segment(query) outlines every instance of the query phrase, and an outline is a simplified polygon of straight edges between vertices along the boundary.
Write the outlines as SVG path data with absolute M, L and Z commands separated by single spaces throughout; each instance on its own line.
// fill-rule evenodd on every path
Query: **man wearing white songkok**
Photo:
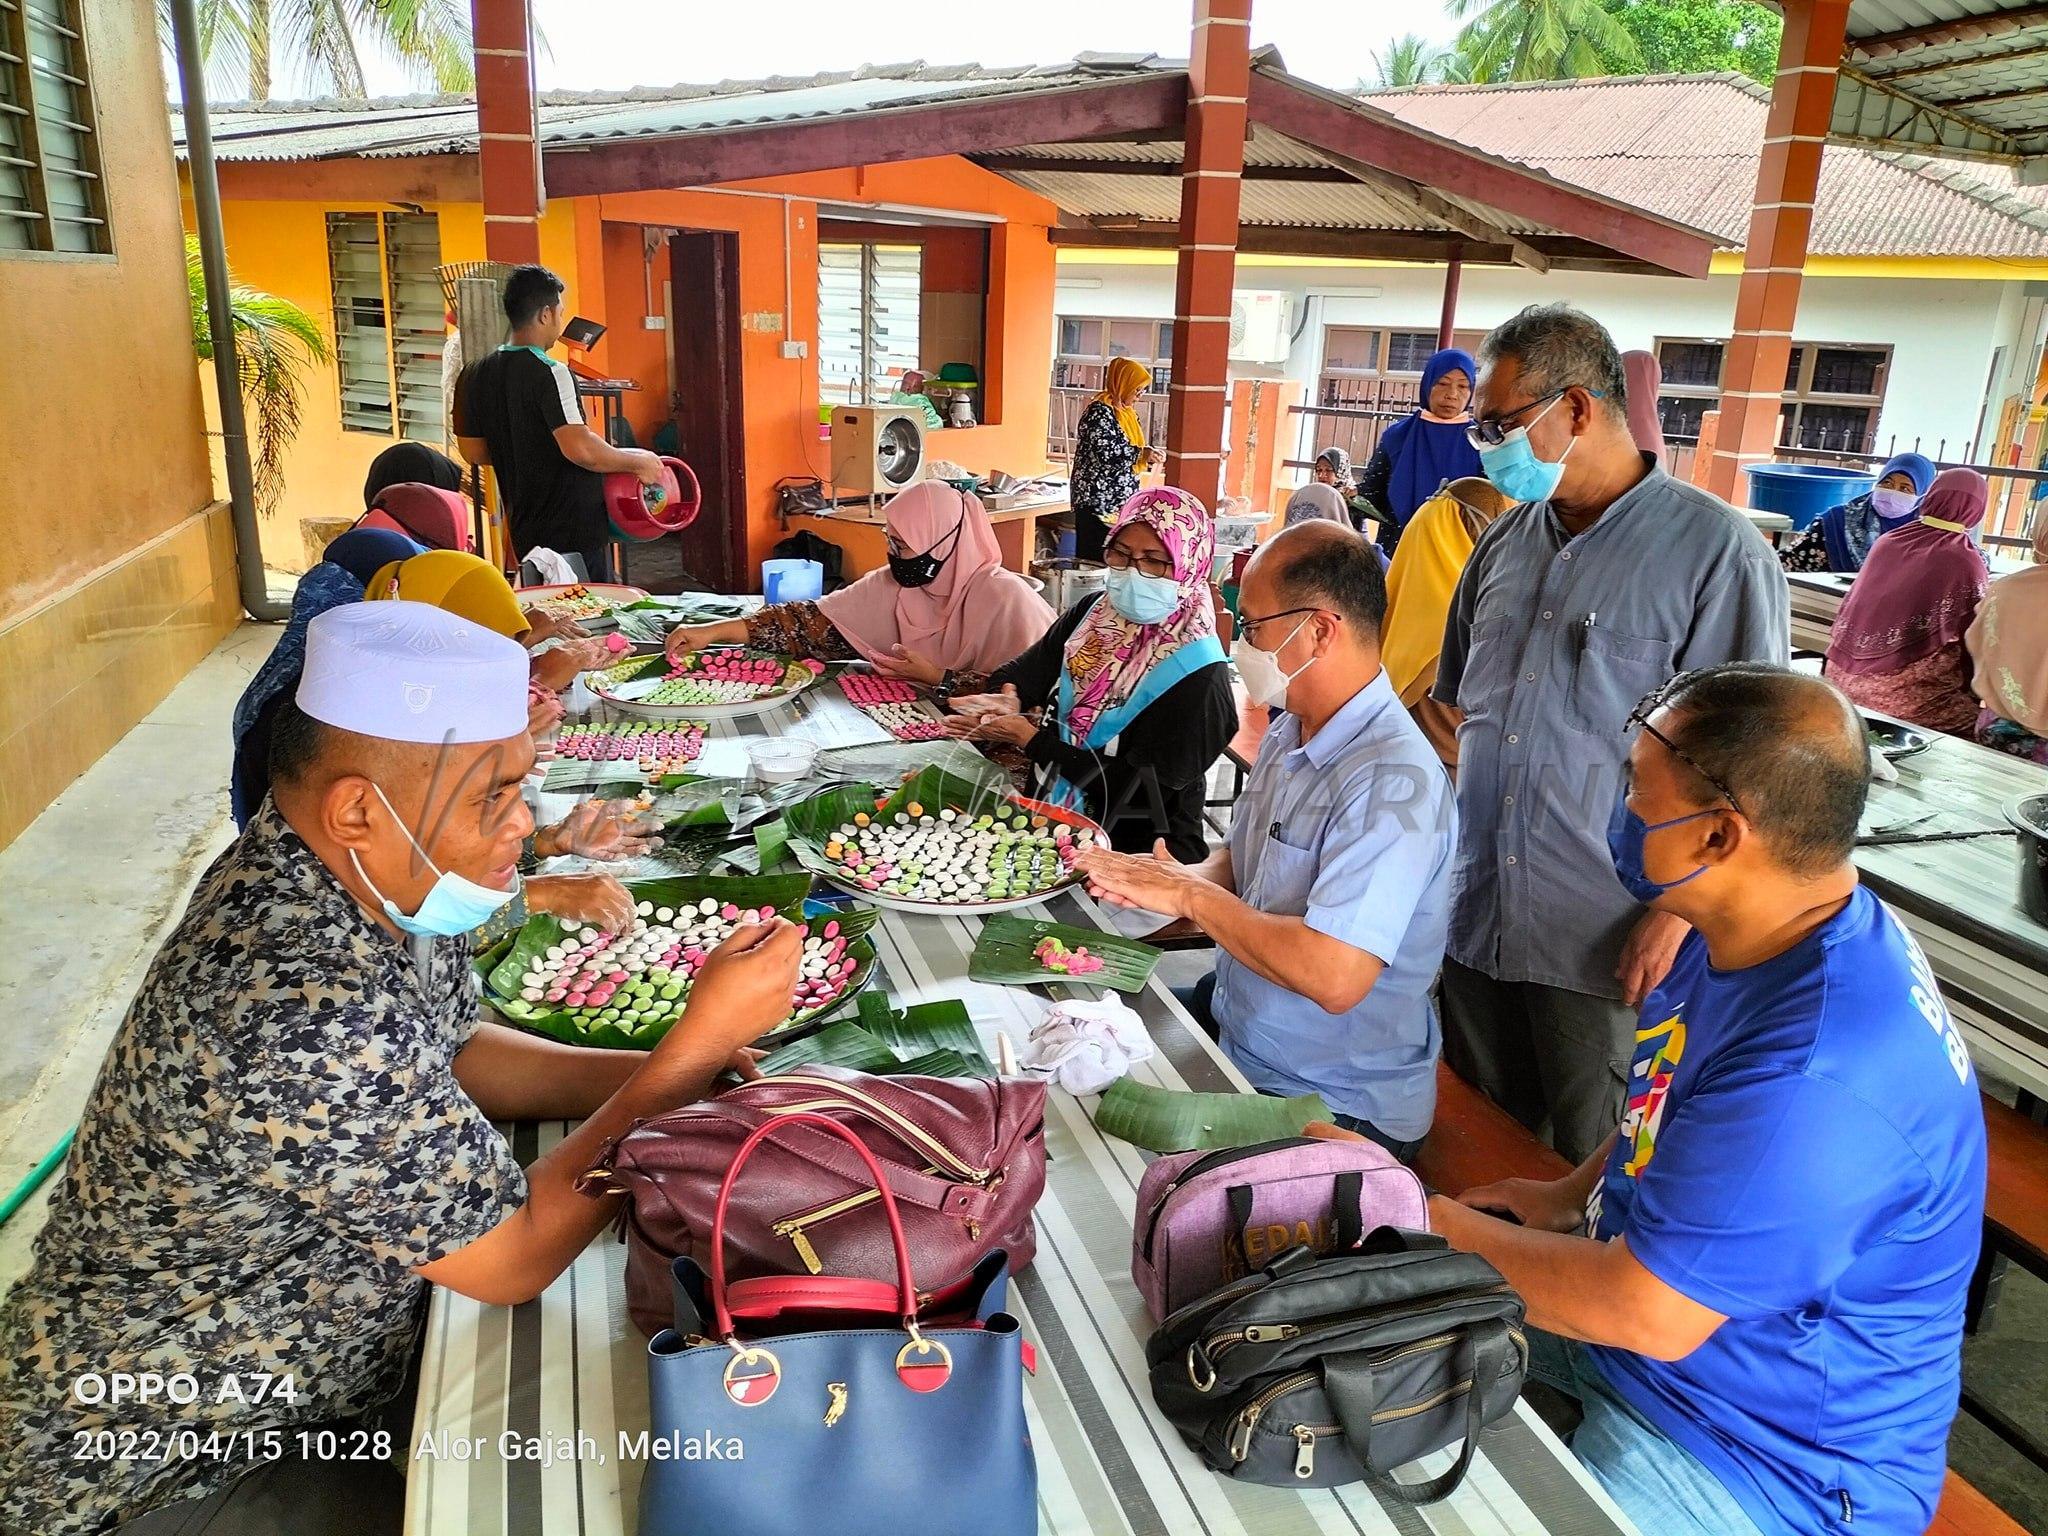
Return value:
M 202 879 L 113 1039 L 27 1275 L 0 1304 L 0 1530 L 45 1533 L 368 1533 L 398 1530 L 407 1445 L 403 1382 L 430 1282 L 500 1305 L 535 1297 L 617 1212 L 571 1187 L 607 1137 L 699 1096 L 736 1051 L 786 1014 L 800 959 L 800 932 L 782 920 L 744 930 L 706 964 L 680 1023 L 649 1054 L 586 1051 L 478 1021 L 469 931 L 512 897 L 521 842 L 532 824 L 519 790 L 534 756 L 526 728 L 527 657 L 517 644 L 433 607 L 394 601 L 333 609 L 310 625 L 303 682 L 273 729 L 271 796 Z M 582 1118 L 583 1126 L 522 1171 L 492 1120 Z M 125 1372 L 193 1383 L 174 1400 L 112 1402 L 93 1385 Z

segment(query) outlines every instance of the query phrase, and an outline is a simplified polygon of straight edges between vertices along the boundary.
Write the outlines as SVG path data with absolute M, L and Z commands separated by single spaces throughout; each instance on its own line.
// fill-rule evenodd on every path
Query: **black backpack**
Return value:
M 1363 1480 L 1393 1498 L 1416 1505 L 1448 1497 L 1467 1475 L 1481 1428 L 1514 1409 L 1528 1365 L 1523 1302 L 1484 1258 L 1450 1249 L 1441 1236 L 1382 1227 L 1370 1234 L 1358 1251 L 1317 1258 L 1310 1248 L 1290 1248 L 1269 1268 L 1219 1289 L 1167 1316 L 1146 1346 L 1150 1380 L 1157 1404 L 1211 1469 L 1246 1482 L 1295 1487 L 1328 1487 Z M 1426 1483 L 1395 1483 L 1392 1470 L 1462 1438 L 1464 1443 L 1454 1466 Z

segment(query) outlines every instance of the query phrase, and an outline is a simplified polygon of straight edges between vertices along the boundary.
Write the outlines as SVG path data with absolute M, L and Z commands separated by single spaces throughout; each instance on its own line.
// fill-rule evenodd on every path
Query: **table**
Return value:
M 1829 645 L 1833 622 L 1853 580 L 1853 576 L 1845 573 L 1787 573 L 1791 619 L 1791 642 L 1794 650 L 1825 654 Z
M 871 506 L 865 502 L 842 506 L 828 512 L 800 514 L 790 520 L 839 545 L 847 552 L 843 574 L 849 579 L 882 567 L 886 557 L 882 503 Z M 1027 575 L 1035 556 L 1038 520 L 1065 516 L 1072 508 L 1064 496 L 1053 495 L 1036 501 L 989 511 L 1005 567 Z
M 2018 906 L 2018 856 L 2013 836 L 1858 848 L 1854 860 L 1866 883 L 1896 911 L 1923 948 L 1978 1066 L 2039 1096 L 2048 1095 L 2048 930 Z M 2048 769 L 1956 738 L 1934 734 L 1931 747 L 1897 763 L 1898 783 L 1873 785 L 1864 831 L 1933 813 L 1933 819 L 1913 829 L 1920 832 L 2006 825 L 2001 806 L 2017 795 L 2048 792 Z
M 1027 1378 L 1027 1413 L 1038 1460 L 1041 1531 L 1059 1536 L 1179 1536 L 1541 1536 L 1633 1536 L 1633 1527 L 1526 1405 L 1487 1430 L 1470 1477 L 1453 1498 L 1420 1510 L 1376 1497 L 1367 1485 L 1307 1493 L 1237 1484 L 1209 1473 L 1152 1406 L 1142 1350 L 1151 1326 L 1129 1275 L 1130 1232 L 1144 1153 L 1096 1132 L 1086 1103 L 1054 1088 L 1047 1097 L 1047 1193 L 1038 1208 L 1039 1255 L 1013 1283 L 1012 1306 L 1040 1353 L 1037 1374 Z M 484 1445 L 472 1460 L 415 1460 L 408 1481 L 407 1531 L 418 1535 L 629 1536 L 635 1529 L 640 1466 L 618 1456 L 618 1434 L 647 1428 L 646 1344 L 625 1314 L 622 1250 L 608 1234 L 596 1240 L 538 1300 L 515 1308 L 488 1306 L 440 1288 L 433 1290 L 413 1438 Z M 1021 1042 L 1048 997 L 1097 991 L 1063 984 L 1025 990 L 964 980 L 979 920 L 885 914 L 876 929 L 879 985 L 903 1002 L 961 998 L 990 1047 L 998 1030 Z M 1133 999 L 1158 1050 L 1135 1074 L 1165 1087 L 1248 1092 L 1246 1084 L 1157 981 Z M 865 717 L 816 692 L 745 725 L 755 733 L 878 738 Z M 600 1455 L 507 1460 L 497 1447 L 507 1433 L 518 1442 L 589 1440 Z M 511 1131 L 515 1153 L 527 1163 L 561 1140 L 564 1124 L 523 1124 Z M 1110 927 L 1086 896 L 1064 892 L 1040 909 L 1058 920 Z M 1450 1450 L 1425 1458 L 1409 1476 L 1428 1476 L 1450 1464 Z M 741 736 L 726 722 L 715 735 Z
M 1792 531 L 1794 527 L 1793 520 L 1786 514 L 1741 507 L 1739 510 L 1759 532 L 1767 536 L 1774 544 L 1780 535 Z

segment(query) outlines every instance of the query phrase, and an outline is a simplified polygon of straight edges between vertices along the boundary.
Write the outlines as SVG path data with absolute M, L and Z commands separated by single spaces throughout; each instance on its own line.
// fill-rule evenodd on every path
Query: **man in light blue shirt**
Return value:
M 1081 863 L 1097 898 L 1190 919 L 1214 939 L 1220 952 L 1215 972 L 1191 995 L 1190 1006 L 1256 1088 L 1278 1094 L 1321 1093 L 1339 1121 L 1407 1160 L 1418 1149 L 1432 1122 L 1440 1035 L 1429 993 L 1446 943 L 1456 831 L 1455 795 L 1431 747 L 1393 691 L 1378 654 L 1386 585 L 1371 544 L 1336 523 L 1310 521 L 1282 531 L 1255 556 L 1243 580 L 1235 658 L 1253 702 L 1285 706 L 1267 735 L 1234 814 L 1230 844 L 1198 866 L 1097 850 Z

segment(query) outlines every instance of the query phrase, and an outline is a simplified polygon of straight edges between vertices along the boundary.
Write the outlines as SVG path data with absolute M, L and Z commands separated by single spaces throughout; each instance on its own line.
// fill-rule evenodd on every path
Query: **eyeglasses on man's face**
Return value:
M 1468 440 L 1476 447 L 1488 447 L 1500 445 L 1516 427 L 1523 424 L 1521 419 L 1529 413 L 1557 400 L 1574 388 L 1583 388 L 1590 397 L 1596 399 L 1604 398 L 1604 392 L 1579 385 L 1567 385 L 1546 393 L 1510 411 L 1477 419 L 1466 428 Z

